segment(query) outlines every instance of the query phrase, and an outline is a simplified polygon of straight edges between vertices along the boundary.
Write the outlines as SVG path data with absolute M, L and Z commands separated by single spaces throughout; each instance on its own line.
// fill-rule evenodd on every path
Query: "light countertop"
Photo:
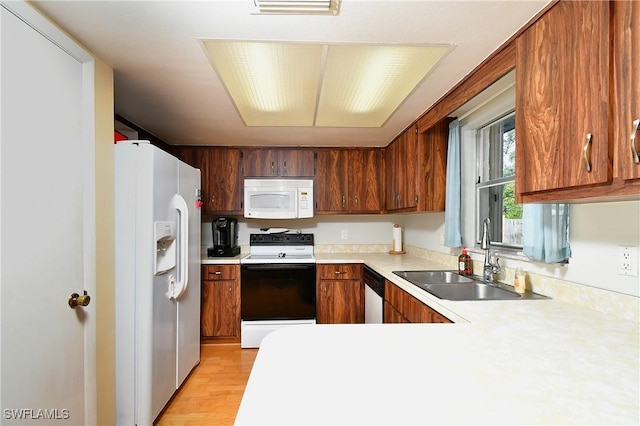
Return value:
M 441 265 L 412 256 L 362 253 L 316 254 L 318 263 L 364 262 L 389 280 L 455 322 L 446 324 L 321 325 L 292 327 L 274 332 L 263 340 L 241 403 L 236 424 L 505 424 L 640 424 L 640 348 L 639 324 L 556 300 L 456 301 L 440 300 L 391 273 L 395 270 L 428 269 L 447 269 Z
M 244 257 L 248 255 L 248 253 L 241 253 L 238 255 L 231 257 L 207 257 L 206 250 L 202 253 L 201 262 L 202 265 L 215 265 L 236 264 L 240 264 L 240 260 Z

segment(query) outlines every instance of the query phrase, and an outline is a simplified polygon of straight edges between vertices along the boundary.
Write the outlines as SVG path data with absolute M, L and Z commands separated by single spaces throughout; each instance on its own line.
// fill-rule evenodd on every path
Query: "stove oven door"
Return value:
M 300 263 L 287 264 L 283 263 L 270 263 L 268 264 L 247 264 L 241 265 L 241 317 L 243 321 L 291 320 L 316 319 L 316 264 Z

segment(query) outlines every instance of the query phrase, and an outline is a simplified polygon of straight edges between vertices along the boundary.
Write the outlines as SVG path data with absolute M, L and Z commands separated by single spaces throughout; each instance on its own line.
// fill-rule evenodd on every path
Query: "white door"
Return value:
M 25 3 L 8 2 L 1 5 L 1 137 L 0 141 L 1 187 L 1 250 L 1 392 L 2 424 L 61 424 L 74 425 L 95 423 L 95 302 L 83 307 L 70 308 L 68 300 L 73 293 L 95 295 L 95 211 L 93 63 L 88 55 L 65 37 Z

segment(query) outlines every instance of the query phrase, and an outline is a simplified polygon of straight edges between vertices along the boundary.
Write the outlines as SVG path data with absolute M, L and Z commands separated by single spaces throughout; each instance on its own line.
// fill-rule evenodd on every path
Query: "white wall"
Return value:
M 549 265 L 529 261 L 523 257 L 503 257 L 502 264 L 511 268 L 522 266 L 526 271 L 634 296 L 640 296 L 640 278 L 618 275 L 618 247 L 622 245 L 629 246 L 640 246 L 640 201 L 585 204 L 572 204 L 570 212 L 570 241 L 572 254 L 568 264 L 564 265 L 553 264 Z M 405 242 L 410 245 L 448 254 L 458 254 L 458 250 L 446 247 L 441 244 L 441 238 L 444 231 L 444 214 L 428 213 L 402 216 L 402 221 L 405 231 Z M 482 258 L 481 253 L 473 253 L 474 261 Z
M 621 245 L 638 247 L 640 243 L 640 201 L 630 202 L 604 203 L 576 205 L 571 206 L 570 223 L 570 239 L 572 254 L 566 273 L 565 279 L 572 281 L 636 296 L 640 296 L 640 278 L 618 275 L 618 250 Z
M 249 233 L 261 233 L 260 228 L 286 228 L 293 232 L 300 231 L 314 234 L 315 244 L 320 245 L 330 244 L 334 245 L 345 244 L 351 245 L 364 244 L 386 244 L 391 245 L 393 224 L 395 219 L 395 215 L 338 215 L 336 216 L 316 216 L 310 219 L 284 220 L 259 220 L 253 219 L 249 220 L 242 217 L 237 217 L 239 225 L 238 237 L 240 246 L 247 246 L 249 242 Z M 202 245 L 210 247 L 212 244 L 211 217 L 203 218 L 202 231 Z M 342 233 L 345 229 L 347 233 L 347 239 L 342 239 Z

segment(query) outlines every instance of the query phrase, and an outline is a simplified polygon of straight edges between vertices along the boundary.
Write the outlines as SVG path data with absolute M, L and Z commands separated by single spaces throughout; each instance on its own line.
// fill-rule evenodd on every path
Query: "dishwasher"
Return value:
M 365 324 L 383 324 L 384 283 L 385 285 L 385 278 L 366 265 L 365 264 L 363 273 L 365 288 Z

